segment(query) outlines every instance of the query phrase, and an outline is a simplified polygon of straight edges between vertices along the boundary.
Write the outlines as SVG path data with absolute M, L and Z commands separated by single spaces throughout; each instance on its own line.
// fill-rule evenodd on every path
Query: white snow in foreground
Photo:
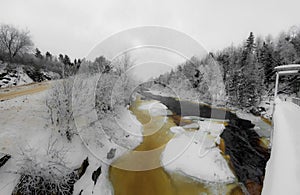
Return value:
M 163 153 L 162 152 L 161 162 L 165 169 L 169 172 L 178 172 L 191 177 L 197 180 L 208 183 L 211 182 L 232 183 L 235 179 L 235 177 L 229 168 L 227 163 L 221 154 L 221 152 L 215 143 L 219 141 L 219 136 L 224 128 L 223 124 L 218 124 L 207 121 L 199 121 L 200 130 L 193 132 L 186 132 L 183 128 L 179 127 L 172 127 L 171 131 L 176 134 L 174 138 L 169 141 Z
M 275 110 L 273 118 L 274 125 L 274 129 L 272 147 L 271 155 L 270 159 L 267 164 L 265 178 L 262 193 L 264 195 L 281 195 L 283 194 L 296 195 L 300 194 L 300 190 L 299 186 L 300 180 L 300 159 L 298 155 L 300 154 L 299 137 L 300 139 L 300 107 L 290 102 L 284 102 L 277 98 L 275 102 L 276 103 Z
M 44 112 L 43 103 L 43 99 L 45 98 L 45 94 L 43 91 L 42 93 L 38 93 L 33 96 L 23 96 L 8 100 L 0 102 L 0 122 L 1 126 L 0 131 L 0 152 L 5 153 L 12 155 L 12 158 L 8 160 L 4 166 L 0 168 L 0 194 L 11 194 L 14 187 L 18 181 L 19 175 L 11 173 L 18 169 L 16 161 L 19 157 L 20 149 L 25 149 L 26 147 L 30 147 L 40 149 L 39 152 L 42 152 L 42 146 L 47 144 L 48 142 L 44 142 L 50 137 L 50 133 L 44 130 L 46 113 Z
M 81 138 L 86 145 L 82 146 L 86 149 L 85 153 L 88 153 L 92 163 L 89 167 L 86 174 L 74 185 L 74 194 L 79 194 L 82 189 L 83 189 L 82 195 L 89 195 L 93 193 L 95 195 L 108 195 L 113 194 L 113 189 L 108 178 L 108 169 L 110 164 L 116 159 L 137 146 L 142 142 L 142 136 L 143 126 L 128 109 L 120 107 L 116 108 L 117 115 L 106 116 L 103 120 L 99 120 L 94 108 L 94 95 L 94 89 L 99 77 L 95 76 L 76 80 L 74 85 L 78 87 L 78 91 L 75 88 L 73 96 L 78 98 L 73 99 L 73 106 L 75 122 L 78 130 L 80 132 Z M 102 173 L 96 187 L 93 186 L 92 173 L 98 168 L 101 163 L 102 167 Z M 116 149 L 115 157 L 111 159 L 107 159 L 107 154 L 111 149 Z
M 89 144 L 89 150 L 83 142 L 81 138 L 77 136 L 73 137 L 72 142 L 69 142 L 51 129 L 49 125 L 49 117 L 45 103 L 48 92 L 45 91 L 33 94 L 21 96 L 16 98 L 0 102 L 0 153 L 6 153 L 12 155 L 12 158 L 8 160 L 6 164 L 0 168 L 0 194 L 10 194 L 19 180 L 19 175 L 14 173 L 18 168 L 17 161 L 20 157 L 20 149 L 29 148 L 33 148 L 32 155 L 37 157 L 42 161 L 47 158 L 46 153 L 50 137 L 57 140 L 57 147 L 63 146 L 66 151 L 65 157 L 66 165 L 72 169 L 78 168 L 87 156 L 89 160 L 89 165 L 86 172 L 81 179 L 76 182 L 74 186 L 74 194 L 79 194 L 83 188 L 82 195 L 91 195 L 93 190 L 93 195 L 108 195 L 113 194 L 113 189 L 108 178 L 108 172 L 109 164 L 126 152 L 140 144 L 142 140 L 142 126 L 132 113 L 125 108 L 121 109 L 119 115 L 106 120 L 102 121 L 102 125 L 114 128 L 109 124 L 116 124 L 116 120 L 122 128 L 130 132 L 108 135 L 103 132 L 99 131 L 99 127 L 91 124 L 87 124 L 86 132 L 80 132 L 81 134 L 88 133 L 89 137 L 86 138 Z M 92 173 L 100 166 L 102 166 L 102 172 L 95 187 L 92 180 Z M 120 141 L 128 147 L 124 148 L 109 140 L 107 136 L 114 136 L 115 140 Z M 107 154 L 112 148 L 116 148 L 116 152 L 115 157 L 109 160 L 107 158 Z M 93 97 L 87 97 L 86 95 L 82 97 L 91 102 Z M 82 112 L 90 113 L 88 105 Z M 127 133 L 137 135 L 127 137 Z M 87 87 L 83 89 L 89 90 L 90 88 Z M 85 90 L 81 92 L 85 95 Z M 89 113 L 84 115 L 89 117 Z

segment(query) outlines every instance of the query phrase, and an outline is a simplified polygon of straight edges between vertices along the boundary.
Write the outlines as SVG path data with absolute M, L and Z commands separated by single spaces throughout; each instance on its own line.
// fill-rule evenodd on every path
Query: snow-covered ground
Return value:
M 275 104 L 276 102 L 275 110 L 273 118 L 274 124 L 274 131 L 273 136 L 271 156 L 266 168 L 266 173 L 262 193 L 264 195 L 281 195 L 283 194 L 296 195 L 300 194 L 300 190 L 299 186 L 300 180 L 300 159 L 298 155 L 300 154 L 300 145 L 298 144 L 300 136 L 300 107 L 290 102 L 286 102 L 276 99 Z
M 64 148 L 64 160 L 69 168 L 74 169 L 78 168 L 84 160 L 88 157 L 89 165 L 84 175 L 75 183 L 74 190 L 74 194 L 79 194 L 82 190 L 82 195 L 89 194 L 102 195 L 106 195 L 113 194 L 113 190 L 108 177 L 108 172 L 109 164 L 117 158 L 129 150 L 137 146 L 142 140 L 142 126 L 132 113 L 125 108 L 120 108 L 118 116 L 106 120 L 107 124 L 102 120 L 103 126 L 109 126 L 117 120 L 124 130 L 128 130 L 127 133 L 108 135 L 109 136 L 116 136 L 115 140 L 121 140 L 126 147 L 116 146 L 116 143 L 108 139 L 106 135 L 102 136 L 96 132 L 98 127 L 89 124 L 90 135 L 92 140 L 89 146 L 82 137 L 75 135 L 70 143 L 63 137 L 52 129 L 49 120 L 49 116 L 45 102 L 48 92 L 43 91 L 33 94 L 20 96 L 13 99 L 2 101 L 0 103 L 0 122 L 1 126 L 0 131 L 0 154 L 9 154 L 13 157 L 8 160 L 6 164 L 0 168 L 0 194 L 11 194 L 20 176 L 14 172 L 18 171 L 22 163 L 22 151 L 25 151 L 34 159 L 43 163 L 47 161 L 47 156 L 46 151 L 51 140 L 56 140 L 55 148 Z M 92 174 L 100 165 L 102 168 L 102 172 L 95 187 L 92 179 Z M 107 155 L 112 148 L 117 149 L 114 156 L 108 160 Z M 85 132 L 79 132 L 81 136 Z M 92 151 L 100 151 L 96 154 Z M 104 147 L 103 143 L 107 144 Z
M 219 136 L 222 131 L 224 126 L 220 124 L 216 124 L 208 121 L 199 122 L 200 129 L 195 132 L 189 132 L 185 131 L 182 127 L 174 127 L 170 130 L 176 134 L 174 138 L 170 140 L 165 149 L 162 155 L 162 164 L 167 171 L 171 172 L 175 171 L 191 177 L 202 182 L 208 183 L 213 182 L 227 183 L 231 183 L 235 181 L 235 177 L 229 168 L 227 163 L 221 154 L 221 152 L 216 145 L 219 141 Z

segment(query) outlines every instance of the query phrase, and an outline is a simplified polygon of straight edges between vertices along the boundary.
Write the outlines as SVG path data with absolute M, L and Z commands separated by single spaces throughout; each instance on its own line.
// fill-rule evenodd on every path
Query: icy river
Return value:
M 157 96 L 150 94 L 146 94 L 147 97 L 142 99 L 138 98 L 131 106 L 130 109 L 137 118 L 143 125 L 143 142 L 131 152 L 124 155 L 117 159 L 110 167 L 110 178 L 116 195 L 198 195 L 221 194 L 228 195 L 245 194 L 245 190 L 252 194 L 260 194 L 264 173 L 265 164 L 268 159 L 268 153 L 267 149 L 259 145 L 259 136 L 248 129 L 252 129 L 251 122 L 240 120 L 236 120 L 235 115 L 224 109 L 209 109 L 209 107 L 200 107 L 201 113 L 192 113 L 199 111 L 190 109 L 190 106 L 195 107 L 195 103 L 179 103 L 185 106 L 185 111 L 179 113 L 176 104 L 178 100 Z M 226 163 L 231 169 L 235 179 L 230 182 L 213 182 L 209 180 L 201 179 L 184 173 L 180 170 L 176 171 L 168 171 L 162 164 L 162 155 L 169 143 L 178 135 L 170 130 L 173 127 L 191 124 L 191 120 L 182 120 L 184 116 L 193 116 L 202 117 L 205 117 L 214 115 L 216 120 L 222 118 L 224 119 L 211 122 L 217 125 L 224 124 L 226 127 L 220 137 L 221 141 L 216 146 L 214 150 L 219 152 Z M 141 108 L 159 101 L 168 107 L 170 113 L 163 115 L 151 113 L 151 110 Z M 200 130 L 196 128 L 188 128 L 186 133 L 192 133 Z M 241 133 L 231 133 L 240 128 L 248 130 Z M 144 158 L 137 154 L 142 151 L 148 152 Z M 208 165 L 198 164 L 201 172 L 201 166 L 206 167 Z M 243 143 L 247 138 L 249 143 Z

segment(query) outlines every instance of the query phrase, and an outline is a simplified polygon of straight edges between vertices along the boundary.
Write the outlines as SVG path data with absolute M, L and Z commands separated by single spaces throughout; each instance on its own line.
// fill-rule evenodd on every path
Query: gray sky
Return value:
M 146 25 L 158 25 L 176 29 L 189 35 L 198 41 L 209 51 L 223 48 L 232 44 L 236 44 L 247 38 L 250 31 L 253 31 L 257 35 L 266 35 L 269 33 L 276 35 L 282 30 L 286 30 L 293 25 L 298 25 L 300 22 L 299 0 L 251 0 L 247 1 L 241 0 L 129 0 L 85 0 L 83 1 L 75 0 L 1 0 L 0 23 L 6 23 L 13 24 L 21 28 L 28 28 L 31 32 L 35 45 L 44 52 L 48 50 L 54 54 L 65 53 L 72 57 L 86 57 L 94 47 L 109 36 L 125 29 Z

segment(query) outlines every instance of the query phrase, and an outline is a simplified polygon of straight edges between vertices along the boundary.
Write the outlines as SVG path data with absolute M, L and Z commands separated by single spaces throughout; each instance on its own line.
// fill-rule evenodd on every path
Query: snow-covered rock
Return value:
M 22 68 L 19 68 L 15 70 L 7 70 L 1 69 L 0 72 L 0 88 L 8 87 L 12 86 L 16 86 L 20 85 L 29 84 L 33 82 L 33 81 L 25 72 Z
M 183 128 L 188 129 L 198 129 L 199 128 L 199 124 L 197 123 L 192 123 L 190 124 L 189 124 L 182 126 Z
M 235 181 L 235 177 L 229 168 L 218 147 L 217 148 L 215 143 L 219 141 L 219 136 L 224 128 L 223 124 L 218 124 L 207 121 L 199 121 L 200 130 L 193 132 L 186 132 L 183 128 L 179 127 L 172 127 L 171 130 L 172 132 L 176 133 L 175 137 L 168 142 L 165 149 L 162 154 L 161 158 L 161 162 L 165 169 L 169 172 L 178 172 L 191 177 L 195 179 L 200 180 L 207 183 L 214 182 L 227 183 L 231 183 Z
M 139 107 L 140 110 L 148 110 L 150 115 L 153 116 L 166 116 L 168 114 L 167 109 L 167 107 L 163 104 L 157 101 L 154 101 L 147 104 L 144 104 Z
M 169 142 L 166 147 L 162 155 L 162 164 L 168 172 L 178 172 L 186 175 L 203 182 L 210 183 L 210 182 L 231 183 L 235 181 L 235 177 L 229 168 L 225 160 L 220 153 L 220 151 L 215 145 L 213 140 L 208 137 L 206 139 L 204 134 L 198 137 L 198 139 L 194 139 L 192 133 L 182 134 L 178 135 Z
M 178 126 L 173 126 L 175 127 L 171 127 L 170 130 L 172 133 L 177 134 L 181 134 L 185 132 L 185 131 L 182 127 Z

